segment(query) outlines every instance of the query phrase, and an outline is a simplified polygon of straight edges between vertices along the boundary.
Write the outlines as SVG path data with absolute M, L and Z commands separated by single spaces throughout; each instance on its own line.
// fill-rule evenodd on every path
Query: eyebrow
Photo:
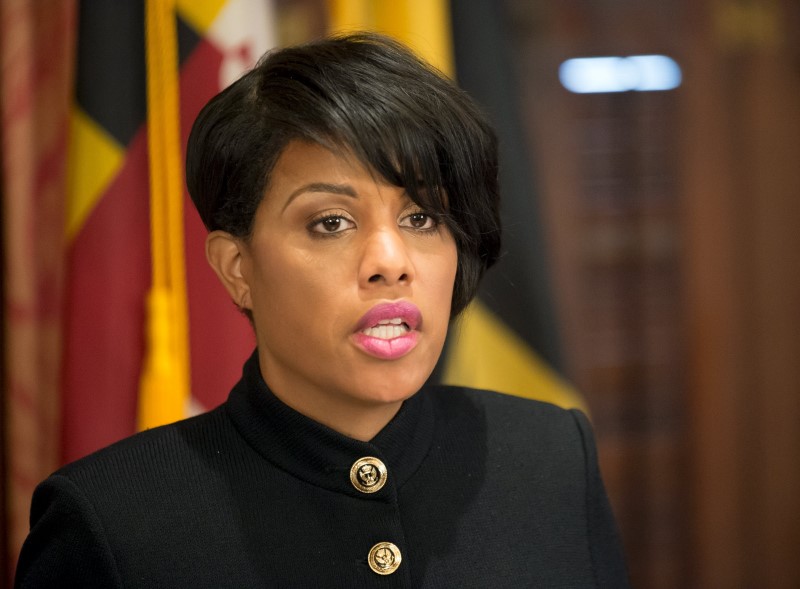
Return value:
M 314 182 L 302 186 L 293 191 L 289 196 L 283 208 L 285 210 L 292 201 L 301 194 L 308 193 L 328 193 L 348 196 L 353 198 L 357 198 L 357 193 L 353 187 L 347 184 L 336 184 L 320 182 Z

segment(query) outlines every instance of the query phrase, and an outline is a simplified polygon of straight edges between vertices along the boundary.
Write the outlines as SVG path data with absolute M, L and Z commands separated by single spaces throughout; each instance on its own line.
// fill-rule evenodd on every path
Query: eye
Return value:
M 335 214 L 330 214 L 314 220 L 309 224 L 309 230 L 314 233 L 325 234 L 337 234 L 354 227 L 355 223 L 343 215 Z
M 417 230 L 426 231 L 430 231 L 435 229 L 438 225 L 438 221 L 432 216 L 423 212 L 415 212 L 404 217 L 400 222 L 400 226 L 409 227 Z

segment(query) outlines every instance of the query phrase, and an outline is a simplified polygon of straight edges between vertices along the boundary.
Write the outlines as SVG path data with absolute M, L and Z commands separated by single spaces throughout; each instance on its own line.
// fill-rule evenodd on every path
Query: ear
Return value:
M 210 232 L 206 239 L 205 246 L 207 260 L 236 305 L 241 309 L 253 309 L 249 284 L 243 273 L 243 256 L 247 255 L 243 241 L 226 232 L 217 230 Z

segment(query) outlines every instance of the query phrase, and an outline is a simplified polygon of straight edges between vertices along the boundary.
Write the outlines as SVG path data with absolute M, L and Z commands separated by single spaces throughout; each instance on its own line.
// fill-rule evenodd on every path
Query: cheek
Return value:
M 458 262 L 458 255 L 455 243 L 451 243 L 446 254 L 443 257 L 438 274 L 440 286 L 443 296 L 449 299 L 452 298 L 452 294 L 454 289 L 457 272 Z
M 427 305 L 430 311 L 435 311 L 431 316 L 436 318 L 437 329 L 446 330 L 450 320 L 450 314 L 457 270 L 457 253 L 454 245 L 445 249 L 438 255 L 427 260 L 426 266 L 422 272 L 425 276 L 424 281 L 426 285 L 425 296 L 428 300 Z
M 345 274 L 343 259 L 314 256 L 302 251 L 270 250 L 271 255 L 262 256 L 256 270 L 253 292 L 254 304 L 265 318 L 264 327 L 268 329 L 301 330 L 309 337 L 324 337 L 324 325 L 335 324 L 341 314 L 336 312 L 350 292 L 342 278 Z

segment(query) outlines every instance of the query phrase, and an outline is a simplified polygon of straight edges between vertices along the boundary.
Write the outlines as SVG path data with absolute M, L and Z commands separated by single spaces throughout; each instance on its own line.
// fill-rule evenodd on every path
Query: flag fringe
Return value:
M 146 307 L 147 346 L 140 383 L 138 429 L 147 429 L 185 417 L 189 398 L 189 373 L 188 318 L 184 252 L 183 191 L 181 182 L 177 37 L 174 0 L 146 0 L 147 115 L 150 181 L 152 284 Z

